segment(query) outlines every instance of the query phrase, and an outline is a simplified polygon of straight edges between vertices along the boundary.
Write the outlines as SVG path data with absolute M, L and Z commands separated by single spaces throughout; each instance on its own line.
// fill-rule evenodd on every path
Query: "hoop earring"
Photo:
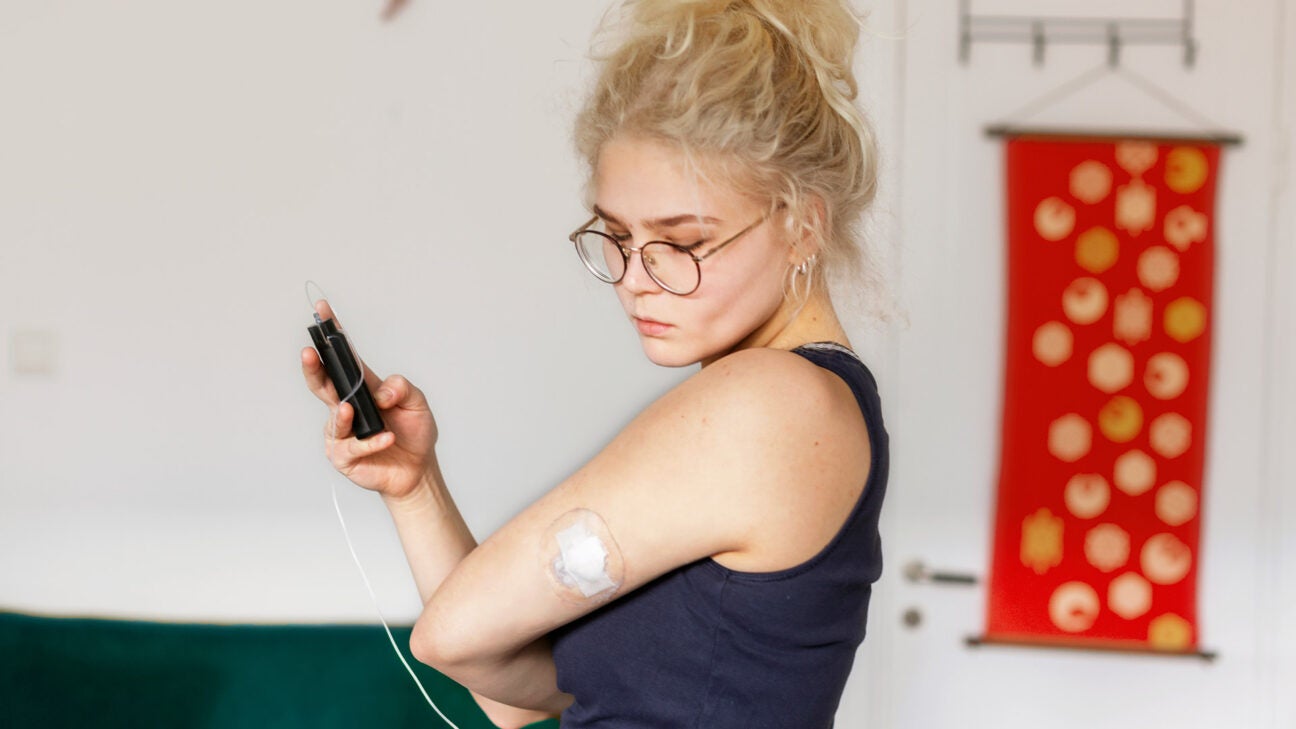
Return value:
M 812 255 L 791 268 L 791 277 L 787 282 L 790 286 L 793 298 L 803 302 L 808 299 L 813 287 L 813 273 L 816 256 Z M 805 282 L 805 293 L 801 294 L 799 283 L 804 276 Z

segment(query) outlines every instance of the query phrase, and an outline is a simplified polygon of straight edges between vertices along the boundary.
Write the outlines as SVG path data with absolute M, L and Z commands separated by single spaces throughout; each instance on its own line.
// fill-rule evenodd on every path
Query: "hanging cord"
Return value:
M 332 500 L 345 538 L 352 557 L 356 564 L 378 615 L 394 651 L 417 686 L 423 697 L 445 723 L 454 729 L 460 729 L 436 705 L 412 669 L 395 641 L 390 628 L 383 614 L 377 597 L 354 547 L 344 518 L 339 504 L 336 483 L 332 488 Z
M 1160 101 L 1168 108 L 1177 112 L 1185 119 L 1201 125 L 1210 131 L 1221 130 L 1223 126 L 1190 106 L 1147 78 L 1124 67 L 1117 67 L 1117 71 L 1122 74 L 1133 84 Z
M 1194 109 L 1149 79 L 1122 66 L 1113 67 L 1104 62 L 1038 97 L 1004 117 L 1002 124 L 1006 126 L 1018 124 L 1069 97 L 1107 75 L 1117 75 L 1145 94 L 1152 97 L 1184 119 L 1205 128 L 1204 131 L 1215 131 L 1224 128 L 1220 124 Z
M 1004 117 L 1002 123 L 1006 125 L 1020 123 L 1079 91 L 1110 71 L 1108 64 L 1104 62 L 1098 66 L 1045 93 Z
M 391 645 L 394 651 L 426 701 L 443 720 L 453 729 L 460 729 L 457 725 L 444 715 L 432 700 L 396 643 L 390 628 L 382 612 L 378 599 L 354 546 L 339 503 L 336 482 L 332 486 L 332 501 L 350 553 L 358 569 Z M 323 322 L 316 305 L 321 301 L 328 302 L 328 297 L 320 285 L 308 279 L 305 283 L 305 291 L 316 326 Z M 343 397 L 338 393 L 340 402 L 350 400 L 365 384 L 361 376 L 349 394 Z M 362 372 L 365 366 L 356 355 L 357 365 Z M 336 431 L 330 430 L 330 436 L 336 437 Z M 334 428 L 333 420 L 329 420 L 330 429 Z M 334 322 L 337 312 L 333 312 Z M 333 310 L 330 303 L 329 310 Z

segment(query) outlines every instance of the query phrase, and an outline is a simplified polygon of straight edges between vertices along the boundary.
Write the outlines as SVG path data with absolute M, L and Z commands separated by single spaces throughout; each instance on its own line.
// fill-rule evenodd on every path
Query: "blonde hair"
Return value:
M 577 118 L 574 141 L 592 174 L 603 146 L 617 134 L 638 135 L 680 146 L 689 159 L 701 158 L 705 174 L 775 208 L 786 207 L 793 241 L 808 233 L 818 245 L 815 263 L 829 276 L 876 274 L 863 258 L 857 225 L 876 194 L 878 153 L 872 127 L 855 103 L 858 90 L 851 65 L 862 21 L 844 0 L 627 0 L 603 22 L 602 35 L 612 48 L 594 54 L 600 69 L 593 89 Z

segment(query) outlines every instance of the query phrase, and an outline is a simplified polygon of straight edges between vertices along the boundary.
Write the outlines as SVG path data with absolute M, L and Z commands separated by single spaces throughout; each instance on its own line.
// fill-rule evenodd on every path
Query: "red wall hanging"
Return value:
M 1022 135 L 1006 138 L 1008 247 L 1006 356 L 1000 472 L 984 641 L 1198 653 L 1197 584 L 1212 326 L 1215 186 L 1220 155 L 1217 143 L 1182 140 Z

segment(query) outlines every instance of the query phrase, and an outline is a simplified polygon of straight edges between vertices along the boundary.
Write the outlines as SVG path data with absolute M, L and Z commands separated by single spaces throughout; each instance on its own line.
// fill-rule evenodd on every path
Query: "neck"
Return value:
M 832 341 L 850 347 L 846 334 L 838 318 L 827 290 L 817 285 L 802 305 L 786 299 L 769 319 L 729 350 L 723 351 L 702 360 L 702 366 L 706 367 L 727 354 L 744 349 L 756 347 L 790 350 L 807 343 L 818 341 Z

